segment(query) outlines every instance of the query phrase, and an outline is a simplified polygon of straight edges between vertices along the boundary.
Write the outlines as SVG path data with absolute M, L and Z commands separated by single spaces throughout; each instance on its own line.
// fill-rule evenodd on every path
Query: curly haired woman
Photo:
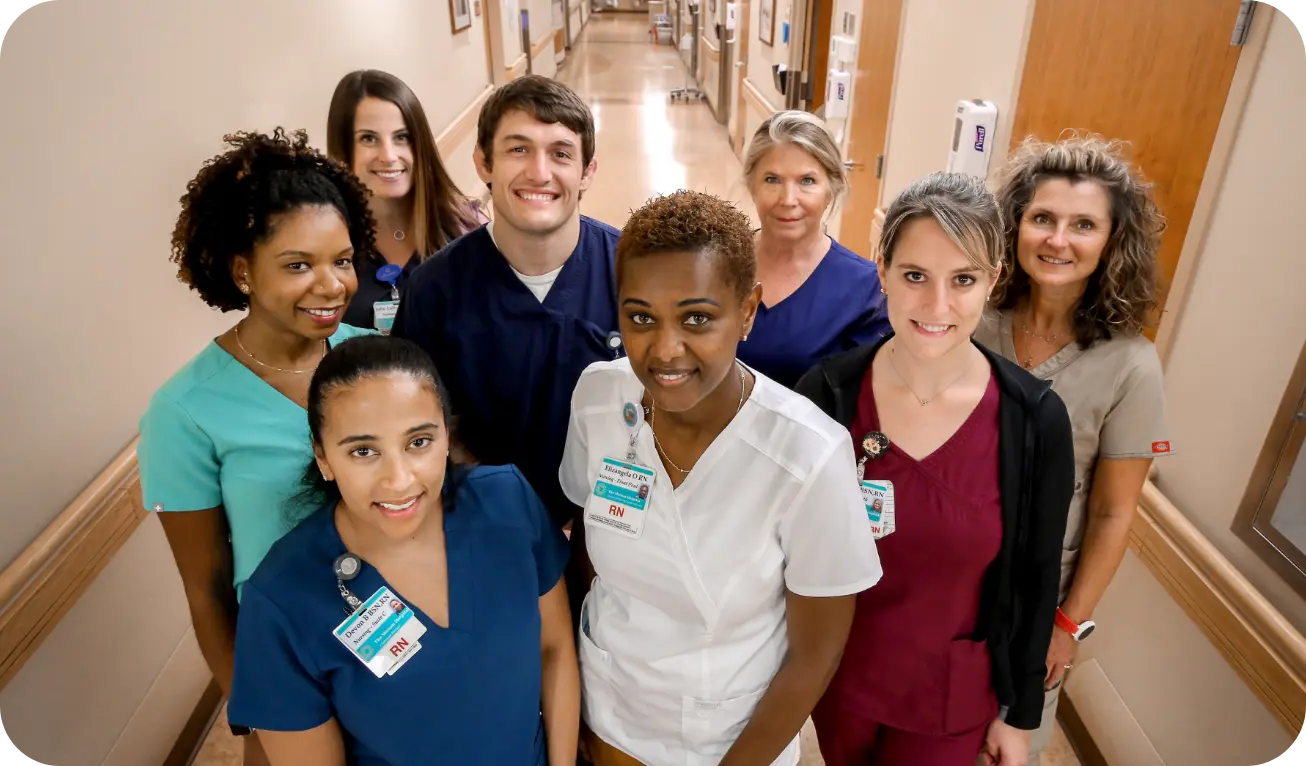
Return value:
M 579 640 L 586 746 L 596 766 L 673 763 L 794 766 L 798 760 L 798 734 L 838 664 L 853 618 L 856 594 L 878 582 L 882 571 L 857 483 L 848 433 L 809 401 L 736 360 L 737 343 L 752 327 L 760 299 L 751 227 L 746 216 L 720 199 L 691 191 L 655 199 L 632 214 L 616 247 L 619 322 L 627 358 L 589 365 L 573 393 L 570 427 L 559 477 L 566 496 L 584 509 L 585 546 L 597 576 L 582 608 Z
M 1047 657 L 1046 696 L 1042 724 L 1031 740 L 1032 764 L 1050 740 L 1060 682 L 1073 663 L 1078 644 L 1093 631 L 1092 614 L 1122 560 L 1132 519 L 1153 458 L 1172 454 L 1161 365 L 1153 344 L 1140 333 L 1157 305 L 1156 256 L 1165 221 L 1152 198 L 1152 188 L 1122 155 L 1121 145 L 1094 137 L 1075 137 L 1055 143 L 1028 141 L 1011 160 L 999 196 L 1005 227 L 1005 278 L 992 295 L 992 314 L 976 333 L 977 340 L 1051 383 L 1070 411 L 1074 441 L 1075 483 L 1063 545 L 1059 607 Z
M 188 186 L 172 239 L 172 261 L 178 265 L 178 277 L 208 305 L 224 312 L 247 312 L 230 330 L 213 340 L 155 393 L 140 423 L 139 463 L 145 507 L 158 513 L 180 572 L 200 648 L 217 682 L 229 694 L 232 676 L 237 606 L 242 586 L 274 542 L 287 531 L 283 506 L 297 493 L 303 465 L 312 458 L 306 408 L 310 376 L 331 346 L 364 331 L 340 323 L 357 285 L 352 261 L 376 249 L 365 189 L 347 168 L 309 148 L 303 131 L 287 134 L 279 128 L 274 134 L 240 133 L 225 138 L 231 149 L 206 163 Z M 266 762 L 255 738 L 248 739 L 246 764 Z

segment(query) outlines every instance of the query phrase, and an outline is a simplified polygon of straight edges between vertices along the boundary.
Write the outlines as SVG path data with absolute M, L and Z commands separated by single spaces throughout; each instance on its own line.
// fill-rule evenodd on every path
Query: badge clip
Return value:
M 882 431 L 871 431 L 864 435 L 861 444 L 863 455 L 858 461 L 857 468 L 859 481 L 861 479 L 864 467 L 868 459 L 875 460 L 879 459 L 887 453 L 891 444 L 888 438 Z
M 389 283 L 391 291 L 391 300 L 399 300 L 400 296 L 397 287 L 397 281 L 403 270 L 400 266 L 393 264 L 388 264 L 378 269 L 376 273 L 376 278 L 380 281 Z
M 345 583 L 354 579 L 361 570 L 362 563 L 358 556 L 350 552 L 346 552 L 335 559 L 333 563 L 333 570 L 337 578 L 338 587 L 342 597 L 348 606 L 348 612 L 351 614 L 355 612 L 362 606 L 362 602 L 348 587 Z

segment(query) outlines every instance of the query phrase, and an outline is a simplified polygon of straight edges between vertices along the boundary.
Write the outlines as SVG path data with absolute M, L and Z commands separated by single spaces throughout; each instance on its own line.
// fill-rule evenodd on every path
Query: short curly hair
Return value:
M 616 271 L 618 288 L 621 284 L 624 263 L 634 258 L 686 252 L 705 253 L 715 260 L 720 272 L 742 300 L 754 286 L 756 279 L 756 265 L 752 227 L 747 215 L 727 201 L 711 195 L 692 191 L 681 190 L 671 194 L 656 196 L 633 213 L 623 229 L 616 247 Z
M 989 302 L 999 309 L 1015 308 L 1030 292 L 1030 279 L 1020 266 L 1017 254 L 1021 221 L 1040 183 L 1050 179 L 1064 179 L 1070 182 L 1091 181 L 1101 185 L 1110 199 L 1111 230 L 1100 261 L 1075 309 L 1072 322 L 1077 342 L 1084 348 L 1116 334 L 1128 337 L 1142 333 L 1158 304 L 1157 254 L 1166 222 L 1153 197 L 1153 187 L 1126 157 L 1124 141 L 1107 141 L 1099 136 L 1072 134 L 1054 143 L 1027 138 L 1004 170 L 1004 179 L 997 195 L 1003 213 L 1006 269 Z
M 271 236 L 278 215 L 306 206 L 327 205 L 337 210 L 346 222 L 357 259 L 376 253 L 375 224 L 368 207 L 368 192 L 361 182 L 342 164 L 309 147 L 306 132 L 277 128 L 271 136 L 256 132 L 240 132 L 223 137 L 230 150 L 207 161 L 188 186 L 171 240 L 171 262 L 178 264 L 178 280 L 195 290 L 208 305 L 224 312 L 247 309 L 249 301 L 231 277 L 231 259 L 252 254 L 256 244 Z

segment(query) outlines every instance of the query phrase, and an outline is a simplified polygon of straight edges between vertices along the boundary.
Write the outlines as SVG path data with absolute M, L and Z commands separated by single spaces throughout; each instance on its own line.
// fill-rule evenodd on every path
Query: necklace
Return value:
M 396 229 L 392 234 L 393 238 L 397 241 L 403 241 L 406 236 L 404 230 L 400 229 Z
M 661 456 L 670 466 L 683 475 L 688 474 L 690 469 L 683 469 L 674 463 L 661 445 L 655 430 L 656 404 L 654 399 L 650 412 L 650 431 L 652 432 L 656 446 Z M 736 412 L 736 416 L 741 409 L 745 398 L 746 380 L 743 366 L 736 360 L 737 365 L 740 373 L 741 389 L 740 397 Z
M 235 339 L 238 346 L 249 358 L 257 364 L 263 367 L 285 373 L 300 374 L 313 371 L 319 366 L 315 364 L 312 368 L 301 370 L 290 370 L 281 368 L 266 364 L 258 359 L 244 346 L 239 334 L 239 322 L 234 328 Z M 324 357 L 329 347 L 326 339 L 323 339 L 324 348 L 323 353 Z M 321 357 L 318 361 L 320 365 Z
M 947 385 L 935 392 L 931 397 L 923 399 L 909 385 L 900 371 L 896 363 L 896 351 L 894 345 L 890 345 L 890 361 L 895 373 L 903 384 L 918 402 L 922 406 L 926 406 L 940 395 L 948 390 L 962 379 L 969 371 L 970 365 L 966 366 L 962 373 Z
M 1049 336 L 1041 335 L 1030 330 L 1025 319 L 1021 319 L 1021 330 L 1024 335 L 1037 339 L 1048 345 L 1058 349 L 1066 344 L 1061 342 L 1062 332 L 1053 333 Z M 1028 371 L 1034 367 L 1034 356 L 1032 350 L 1027 355 L 1021 366 Z

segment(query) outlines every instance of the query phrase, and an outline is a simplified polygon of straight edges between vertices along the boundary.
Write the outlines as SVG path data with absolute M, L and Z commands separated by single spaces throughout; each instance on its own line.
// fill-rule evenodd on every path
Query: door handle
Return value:
M 859 170 L 864 168 L 864 164 L 860 162 L 852 161 L 844 161 L 843 164 L 845 168 L 850 171 L 854 171 Z

